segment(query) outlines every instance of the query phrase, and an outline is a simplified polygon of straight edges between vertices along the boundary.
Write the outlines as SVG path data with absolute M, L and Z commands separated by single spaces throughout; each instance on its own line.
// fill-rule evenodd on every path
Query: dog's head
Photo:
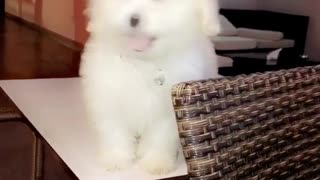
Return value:
M 199 38 L 206 36 L 215 36 L 220 30 L 218 18 L 218 5 L 217 0 L 89 0 L 89 6 L 88 11 L 89 21 L 88 30 L 92 35 L 109 44 L 114 48 L 121 49 L 126 52 L 138 54 L 147 54 L 149 53 L 162 55 L 173 49 L 188 45 Z

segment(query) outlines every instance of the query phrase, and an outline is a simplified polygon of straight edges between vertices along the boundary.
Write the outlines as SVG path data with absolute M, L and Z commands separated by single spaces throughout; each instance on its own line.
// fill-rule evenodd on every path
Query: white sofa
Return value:
M 281 32 L 262 30 L 253 29 L 245 28 L 236 28 L 227 18 L 220 14 L 221 31 L 219 35 L 211 38 L 216 50 L 240 50 L 263 49 L 268 49 L 289 48 L 294 47 L 296 41 L 289 39 L 284 39 L 284 34 Z
M 217 59 L 217 63 L 219 68 L 224 67 L 231 67 L 233 66 L 233 62 L 232 58 L 223 56 L 219 56 L 218 54 Z

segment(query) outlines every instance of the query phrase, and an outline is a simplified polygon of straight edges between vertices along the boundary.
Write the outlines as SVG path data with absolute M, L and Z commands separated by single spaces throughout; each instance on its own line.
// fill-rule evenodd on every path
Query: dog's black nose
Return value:
M 132 17 L 131 15 L 130 22 L 131 27 L 137 27 L 139 25 L 140 21 L 140 17 L 137 15 L 133 15 Z

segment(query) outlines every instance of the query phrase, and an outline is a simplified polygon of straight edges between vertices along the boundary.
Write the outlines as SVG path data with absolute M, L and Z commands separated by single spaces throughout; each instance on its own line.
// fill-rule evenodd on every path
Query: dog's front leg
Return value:
M 126 123 L 119 112 L 119 107 L 110 102 L 116 102 L 111 99 L 104 96 L 104 94 L 100 93 L 100 96 L 92 96 L 93 93 L 98 94 L 97 90 L 95 90 L 99 88 L 95 88 L 93 92 L 88 93 L 87 104 L 88 118 L 94 128 L 97 137 L 98 147 L 97 158 L 100 163 L 105 169 L 109 171 L 116 170 L 120 170 L 131 166 L 135 159 L 136 147 L 136 142 L 135 135 L 131 133 L 125 123 Z
M 128 130 L 123 127 L 121 127 L 116 123 L 110 125 L 105 129 L 101 129 L 98 131 L 99 135 L 99 144 L 100 146 L 99 151 L 100 157 L 99 155 L 99 160 L 102 164 L 108 171 L 119 170 L 127 168 L 132 165 L 133 161 L 135 160 L 135 156 L 136 142 L 135 138 L 128 133 Z
M 151 123 L 153 127 L 148 127 L 146 133 L 142 134 L 139 145 L 137 154 L 139 159 L 139 165 L 144 169 L 149 172 L 153 174 L 166 174 L 174 170 L 176 167 L 178 151 L 178 145 L 179 141 L 178 136 L 176 124 L 174 119 L 170 118 L 164 119 L 158 119 L 152 123 Z

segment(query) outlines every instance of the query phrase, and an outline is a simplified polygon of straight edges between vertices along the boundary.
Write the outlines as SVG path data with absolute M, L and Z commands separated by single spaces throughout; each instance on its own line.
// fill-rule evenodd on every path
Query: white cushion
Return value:
M 257 41 L 254 39 L 247 38 L 235 36 L 217 36 L 211 38 L 216 50 L 240 50 L 255 49 L 257 45 Z
M 232 36 L 233 36 L 238 34 L 238 30 L 237 29 L 225 16 L 221 15 L 219 15 L 219 17 L 221 28 L 219 35 Z
M 271 31 L 265 30 L 261 30 L 245 28 L 238 28 L 238 35 L 242 37 L 245 37 L 257 39 L 274 40 L 281 40 L 283 37 L 284 36 L 282 32 Z
M 233 61 L 230 57 L 218 56 L 217 55 L 217 59 L 218 67 L 232 67 L 233 65 Z
M 257 48 L 289 48 L 294 47 L 295 43 L 295 41 L 290 39 L 285 39 L 277 41 L 263 40 L 257 40 Z
M 267 55 L 267 65 L 276 65 L 278 62 L 279 57 L 282 50 L 282 48 L 275 50 L 271 52 Z

